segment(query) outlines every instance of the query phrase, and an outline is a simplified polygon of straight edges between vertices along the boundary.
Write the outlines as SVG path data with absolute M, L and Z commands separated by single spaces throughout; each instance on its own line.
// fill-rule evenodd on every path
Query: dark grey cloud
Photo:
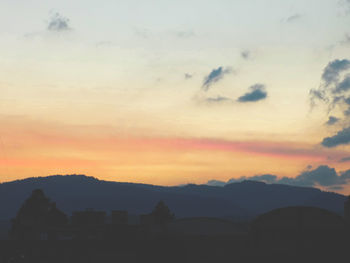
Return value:
M 346 180 L 350 179 L 350 169 L 345 171 L 340 172 L 340 176 L 342 180 Z
M 238 100 L 238 101 L 243 103 L 248 102 L 254 102 L 262 100 L 266 98 L 267 98 L 267 93 L 265 90 L 265 86 L 262 84 L 255 84 L 248 89 L 252 90 L 239 97 Z
M 287 23 L 290 23 L 300 19 L 302 16 L 301 14 L 296 13 L 296 14 L 289 16 L 286 20 Z
M 327 122 L 326 121 L 326 125 L 330 125 L 329 126 L 336 124 L 339 120 L 339 118 L 333 116 L 329 116 L 329 118 Z
M 185 73 L 184 76 L 186 80 L 189 79 L 190 79 L 194 76 L 193 75 L 189 73 Z
M 321 144 L 326 147 L 330 148 L 335 147 L 339 145 L 348 144 L 350 143 L 350 127 L 348 127 L 343 129 L 338 132 L 333 136 L 324 138 Z
M 216 69 L 213 69 L 204 79 L 203 83 L 202 88 L 204 91 L 208 91 L 211 86 L 215 83 L 219 81 L 226 75 L 232 72 L 232 69 L 228 68 L 224 68 L 221 66 Z
M 66 31 L 71 29 L 69 25 L 70 20 L 67 18 L 58 13 L 54 13 L 51 17 L 48 23 L 47 30 L 52 31 L 60 32 L 62 31 Z
M 298 176 L 294 179 L 290 180 L 294 180 L 293 184 L 304 186 L 316 186 L 314 185 L 328 186 L 337 185 L 347 183 L 342 181 L 340 177 L 337 173 L 335 169 L 324 165 L 325 166 L 320 166 L 317 168 L 313 170 L 303 172 Z M 283 183 L 283 178 L 281 180 Z
M 340 83 L 336 84 L 336 86 L 334 92 L 335 93 L 340 93 L 345 92 L 349 90 L 350 90 L 350 74 L 348 74 Z
M 228 102 L 232 102 L 232 99 L 228 98 L 229 97 L 218 96 L 216 97 L 210 97 L 205 99 L 206 102 L 211 103 L 219 103 Z
M 249 50 L 245 50 L 241 52 L 241 57 L 247 60 L 251 57 L 251 52 Z
M 350 97 L 345 98 L 345 96 L 343 99 L 345 104 L 347 105 L 347 109 L 344 111 L 344 115 L 347 117 L 349 117 L 350 115 Z
M 249 177 L 244 176 L 236 179 L 231 179 L 226 182 L 214 180 L 208 181 L 208 185 L 223 186 L 227 184 L 248 180 L 259 181 L 272 184 L 283 184 L 299 186 L 312 187 L 322 186 L 328 189 L 333 189 L 342 190 L 343 186 L 350 182 L 350 170 L 345 171 L 343 172 L 337 173 L 335 169 L 330 167 L 326 165 L 321 165 L 315 169 L 311 170 L 310 169 L 302 172 L 295 178 L 285 177 L 280 178 L 275 175 L 269 174 L 257 175 Z
M 335 108 L 339 109 L 343 112 L 343 116 L 335 119 L 333 116 L 329 116 L 328 125 L 349 123 L 350 119 L 350 60 L 346 59 L 336 59 L 329 62 L 323 71 L 319 88 L 309 90 L 311 108 L 312 107 L 316 106 L 316 102 L 320 101 L 321 102 L 328 106 L 328 114 L 331 114 Z M 333 136 L 324 138 L 321 144 L 326 147 L 335 147 L 339 145 L 350 143 L 350 127 L 341 130 Z
M 341 60 L 337 59 L 336 60 L 329 62 L 329 63 L 324 70 L 323 75 L 322 73 L 322 78 L 324 81 L 326 86 L 330 86 L 329 85 L 338 81 L 340 73 L 346 70 L 350 69 L 350 60 L 344 59 Z

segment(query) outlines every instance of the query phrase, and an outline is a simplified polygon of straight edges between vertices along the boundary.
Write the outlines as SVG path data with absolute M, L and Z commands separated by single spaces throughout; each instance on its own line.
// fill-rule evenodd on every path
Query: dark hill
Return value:
M 132 214 L 149 213 L 159 200 L 164 200 L 177 217 L 196 217 L 200 216 L 217 217 L 248 218 L 279 207 L 303 205 L 319 207 L 342 214 L 345 197 L 336 193 L 323 192 L 317 189 L 282 185 L 271 185 L 259 182 L 247 181 L 231 184 L 221 187 L 202 185 L 190 185 L 174 187 L 168 187 L 140 184 L 111 182 L 98 180 L 92 177 L 78 175 L 58 176 L 31 178 L 0 184 L 0 220 L 7 220 L 14 217 L 23 201 L 30 195 L 32 190 L 38 188 L 43 189 L 46 195 L 56 202 L 58 207 L 69 214 L 76 210 L 91 208 L 108 211 L 122 209 L 128 210 Z

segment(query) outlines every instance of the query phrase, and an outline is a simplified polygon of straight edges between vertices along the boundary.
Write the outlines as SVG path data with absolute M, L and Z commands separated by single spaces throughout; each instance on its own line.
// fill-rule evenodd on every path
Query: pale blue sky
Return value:
M 350 141 L 350 118 L 346 113 L 346 100 L 350 95 L 344 93 L 340 104 L 331 111 L 329 104 L 318 101 L 319 106 L 311 110 L 310 103 L 310 89 L 320 93 L 319 87 L 324 87 L 322 75 L 330 63 L 346 65 L 337 73 L 340 81 L 350 72 L 347 67 L 350 62 L 350 0 L 222 0 L 212 1 L 196 0 L 158 1 L 66 0 L 1 0 L 0 5 L 0 117 L 5 115 L 3 122 L 11 128 L 7 121 L 14 116 L 21 116 L 27 120 L 36 120 L 46 129 L 46 123 L 64 124 L 76 126 L 105 127 L 127 135 L 184 138 L 208 138 L 233 141 L 254 141 L 273 142 L 271 147 L 281 143 L 301 145 L 301 152 L 312 147 L 313 154 L 325 148 L 321 143 L 325 137 L 333 136 L 342 131 L 346 133 Z M 347 164 L 336 160 L 350 156 L 349 142 L 338 144 L 322 157 L 342 170 Z M 294 163 L 292 156 L 287 170 L 298 169 L 312 163 L 325 164 L 325 159 L 320 160 L 313 156 Z M 331 125 L 325 125 L 331 115 L 340 120 Z M 29 121 L 24 123 L 29 127 L 37 125 Z M 264 155 L 259 164 L 267 165 Z M 210 85 L 203 88 L 203 83 L 209 80 Z M 69 127 L 69 133 L 75 134 L 75 130 Z M 73 149 L 80 154 L 80 149 Z

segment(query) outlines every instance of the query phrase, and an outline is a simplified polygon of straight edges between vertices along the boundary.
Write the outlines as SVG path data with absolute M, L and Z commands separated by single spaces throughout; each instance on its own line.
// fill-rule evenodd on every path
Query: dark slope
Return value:
M 91 208 L 108 211 L 113 210 L 124 209 L 128 210 L 131 214 L 149 213 L 159 200 L 164 200 L 171 209 L 178 217 L 197 216 L 206 216 L 208 215 L 220 217 L 226 215 L 246 214 L 246 212 L 229 200 L 225 200 L 220 198 L 213 198 L 195 194 L 187 193 L 180 193 L 172 188 L 140 184 L 122 183 L 102 181 L 89 177 L 78 175 L 72 176 L 53 176 L 41 178 L 33 178 L 1 184 L 0 187 L 0 200 L 1 218 L 7 219 L 14 216 L 22 203 L 31 193 L 32 189 L 41 188 L 50 199 L 56 202 L 58 207 L 69 214 L 76 210 L 83 210 L 87 208 Z
M 330 192 L 324 192 L 318 189 L 309 187 L 301 187 L 277 184 L 267 184 L 262 182 L 250 181 L 241 182 L 229 184 L 223 187 L 215 187 L 204 185 L 189 185 L 176 189 L 182 193 L 195 193 L 201 195 L 213 197 L 213 198 L 218 197 L 235 202 L 238 206 L 250 211 L 252 215 L 260 214 L 271 210 L 277 208 L 289 206 L 295 206 L 299 205 L 320 207 L 337 213 L 342 214 L 345 200 L 346 200 L 345 196 Z
M 72 211 L 90 208 L 108 211 L 115 209 L 126 209 L 132 214 L 149 213 L 159 200 L 164 200 L 177 217 L 205 216 L 214 217 L 250 217 L 280 207 L 302 205 L 321 207 L 338 213 L 342 213 L 345 197 L 339 194 L 324 192 L 317 189 L 280 185 L 270 185 L 263 183 L 248 181 L 228 185 L 221 187 L 202 185 L 189 185 L 178 187 L 165 187 L 141 184 L 123 183 L 101 181 L 94 178 L 81 175 L 72 175 L 70 176 L 54 176 L 38 178 L 33 178 L 0 184 L 0 220 L 14 217 L 21 204 L 30 194 L 33 189 L 40 188 L 44 190 L 47 196 L 57 203 L 58 207 L 70 215 Z

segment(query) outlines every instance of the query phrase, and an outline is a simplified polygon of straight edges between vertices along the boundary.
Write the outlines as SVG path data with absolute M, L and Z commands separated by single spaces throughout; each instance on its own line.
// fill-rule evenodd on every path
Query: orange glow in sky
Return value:
M 320 180 L 326 176 L 333 177 L 335 184 L 350 185 L 350 49 L 349 30 L 350 18 L 347 1 L 324 0 L 320 1 L 254 1 L 236 0 L 200 1 L 200 13 L 197 1 L 126 1 L 59 1 L 17 1 L 0 1 L 1 20 L 0 30 L 0 182 L 35 176 L 47 176 L 53 174 L 84 174 L 102 179 L 168 185 L 191 183 L 205 183 L 212 179 L 224 181 L 234 178 L 271 174 L 281 177 L 297 178 L 302 173 L 315 170 L 320 166 L 328 166 L 328 173 L 315 176 Z

